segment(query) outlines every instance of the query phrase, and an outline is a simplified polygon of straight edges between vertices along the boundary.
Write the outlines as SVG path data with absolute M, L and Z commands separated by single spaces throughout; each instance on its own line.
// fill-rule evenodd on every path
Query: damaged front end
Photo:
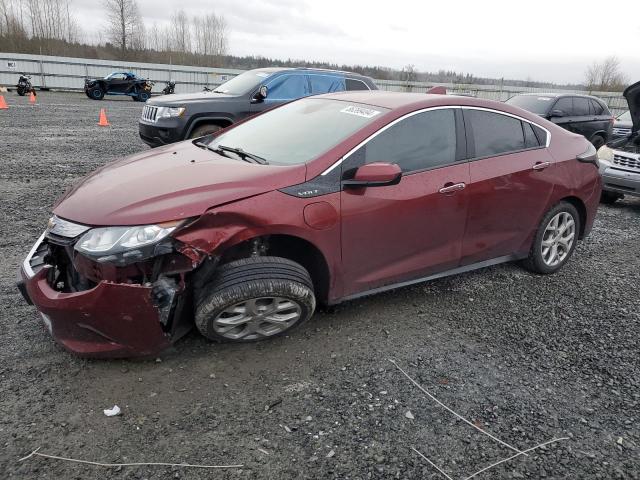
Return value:
M 93 228 L 53 217 L 47 229 L 34 246 L 21 267 L 19 286 L 28 302 L 33 303 L 40 312 L 45 324 L 56 341 L 75 354 L 91 357 L 129 357 L 154 355 L 180 338 L 190 330 L 193 322 L 192 290 L 189 286 L 191 273 L 203 263 L 215 263 L 215 260 L 171 237 L 170 233 L 189 222 L 171 222 L 166 224 L 136 227 L 115 227 Z

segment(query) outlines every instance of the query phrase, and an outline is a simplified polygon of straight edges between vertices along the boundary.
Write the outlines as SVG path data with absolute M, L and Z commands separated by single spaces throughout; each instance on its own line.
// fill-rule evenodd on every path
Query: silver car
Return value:
M 602 203 L 611 204 L 627 195 L 640 196 L 640 136 L 639 132 L 640 124 L 640 81 L 626 88 L 623 94 L 629 104 L 629 114 L 632 122 L 632 126 L 628 134 L 620 138 L 613 140 L 598 150 L 598 156 L 603 183 Z

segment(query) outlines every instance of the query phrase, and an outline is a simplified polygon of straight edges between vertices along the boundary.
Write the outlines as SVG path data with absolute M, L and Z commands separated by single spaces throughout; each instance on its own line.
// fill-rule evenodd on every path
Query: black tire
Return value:
M 136 96 L 131 96 L 134 101 L 142 102 L 146 102 L 150 97 L 151 96 L 149 92 L 143 91 L 139 91 Z
M 246 343 L 283 335 L 307 321 L 314 314 L 316 303 L 312 281 L 306 269 L 297 263 L 280 257 L 254 257 L 230 262 L 219 267 L 211 281 L 199 291 L 195 292 L 195 325 L 206 338 L 219 342 Z M 223 332 L 221 326 L 215 322 L 229 318 L 222 315 L 229 315 L 225 311 L 245 302 L 257 304 L 257 308 L 265 308 L 251 320 Z M 261 317 L 278 314 L 272 310 L 278 301 L 269 303 L 268 298 L 278 298 L 286 308 L 288 303 L 294 306 L 287 311 L 298 316 L 285 325 L 273 327 L 283 329 L 271 332 L 254 333 L 250 324 L 263 326 L 267 329 L 275 323 L 263 321 Z
M 580 216 L 575 206 L 568 202 L 562 201 L 550 209 L 543 218 L 539 226 L 535 236 L 528 256 L 522 263 L 524 267 L 533 272 L 541 274 L 549 274 L 554 273 L 564 266 L 571 257 L 576 247 L 581 226 L 581 221 Z M 574 225 L 574 234 L 573 241 L 565 257 L 558 264 L 551 266 L 544 261 L 543 254 L 543 247 L 542 243 L 547 227 L 553 218 L 560 213 L 568 213 L 573 217 Z
M 26 89 L 22 88 L 23 87 L 18 87 L 17 90 L 17 94 L 20 96 L 25 96 L 26 92 Z
M 618 193 L 607 191 L 602 191 L 601 195 L 600 202 L 601 203 L 608 205 L 612 205 L 613 204 L 618 200 L 624 197 L 624 195 Z
M 87 93 L 89 97 L 90 98 L 94 100 L 101 100 L 104 98 L 105 92 L 99 87 L 92 87 Z
M 604 138 L 600 135 L 596 135 L 592 138 L 591 142 L 596 149 L 597 150 L 603 146 L 604 146 L 606 142 Z
M 190 139 L 197 138 L 217 132 L 223 128 L 219 125 L 211 124 L 204 124 L 200 125 L 193 129 L 189 136 Z

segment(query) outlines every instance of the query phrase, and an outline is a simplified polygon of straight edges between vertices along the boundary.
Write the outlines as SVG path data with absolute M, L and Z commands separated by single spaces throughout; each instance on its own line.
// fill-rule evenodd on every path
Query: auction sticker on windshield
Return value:
M 345 113 L 362 117 L 367 118 L 371 118 L 379 114 L 381 112 L 376 110 L 355 106 L 349 106 L 339 111 L 342 113 Z

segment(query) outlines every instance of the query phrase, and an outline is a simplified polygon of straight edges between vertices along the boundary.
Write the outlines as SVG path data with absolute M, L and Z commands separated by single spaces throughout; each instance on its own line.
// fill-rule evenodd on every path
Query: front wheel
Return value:
M 591 142 L 595 148 L 597 150 L 606 144 L 605 140 L 602 136 L 598 135 L 596 135 L 592 138 Z
M 24 96 L 26 93 L 26 89 L 24 87 L 18 86 L 17 89 L 17 94 L 20 96 Z
M 96 100 L 101 100 L 103 99 L 105 94 L 103 90 L 99 87 L 92 87 L 88 92 L 89 99 L 90 98 Z
M 137 95 L 132 97 L 135 101 L 144 102 L 146 102 L 150 97 L 150 93 L 146 91 L 140 91 Z
M 198 329 L 205 337 L 220 342 L 234 342 L 239 343 L 257 341 L 281 335 L 304 323 L 313 315 L 316 304 L 312 281 L 306 269 L 297 263 L 280 257 L 253 257 L 230 262 L 219 267 L 212 281 L 196 294 L 195 322 Z
M 624 197 L 624 195 L 613 192 L 606 191 L 602 191 L 601 195 L 600 202 L 607 205 L 611 205 L 613 204 L 618 200 Z
M 210 124 L 205 124 L 197 127 L 190 133 L 189 138 L 192 139 L 197 138 L 215 133 L 222 129 L 222 127 L 218 125 Z
M 528 257 L 523 263 L 526 268 L 536 273 L 545 274 L 555 273 L 567 262 L 575 250 L 580 230 L 580 217 L 575 207 L 570 203 L 562 201 L 547 212 L 540 224 L 537 231 Z

